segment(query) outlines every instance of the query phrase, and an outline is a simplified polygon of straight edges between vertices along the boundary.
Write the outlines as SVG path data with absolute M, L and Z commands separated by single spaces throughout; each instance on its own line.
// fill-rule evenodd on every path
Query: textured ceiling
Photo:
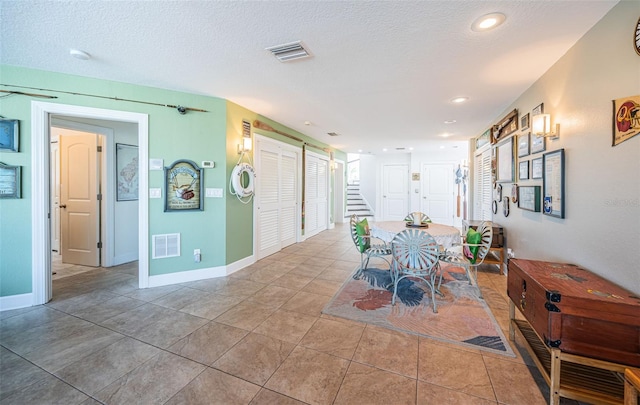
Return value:
M 382 148 L 413 147 L 420 151 L 440 147 L 448 132 L 447 142 L 468 140 L 486 130 L 503 110 L 517 98 L 618 2 L 610 0 L 516 1 L 96 1 L 0 1 L 0 63 L 170 89 L 224 98 L 348 152 L 382 153 Z M 286 63 L 279 62 L 264 48 L 298 40 L 302 41 L 314 57 Z M 498 11 L 508 16 L 504 24 L 491 32 L 471 32 L 470 25 L 480 15 Z M 69 57 L 69 48 L 82 49 L 93 56 L 86 62 Z M 458 106 L 449 101 L 456 96 L 470 97 L 468 102 Z M 337 132 L 340 137 L 328 137 L 327 132 Z M 444 120 L 457 120 L 455 124 L 444 124 Z

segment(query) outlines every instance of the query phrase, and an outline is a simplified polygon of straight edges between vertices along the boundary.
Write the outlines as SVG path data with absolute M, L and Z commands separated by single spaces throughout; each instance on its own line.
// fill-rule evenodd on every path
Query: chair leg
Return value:
M 362 254 L 361 255 L 361 264 L 359 269 L 357 270 L 353 276 L 353 279 L 357 280 L 361 277 L 364 267 L 364 258 Z

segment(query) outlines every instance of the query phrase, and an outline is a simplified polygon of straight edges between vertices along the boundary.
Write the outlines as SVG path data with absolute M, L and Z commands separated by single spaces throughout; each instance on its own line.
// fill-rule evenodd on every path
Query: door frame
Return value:
M 50 161 L 50 135 L 49 128 L 51 115 L 130 122 L 138 125 L 139 161 L 144 163 L 139 165 L 139 202 L 138 206 L 139 222 L 138 226 L 139 244 L 138 250 L 139 262 L 138 282 L 140 288 L 147 288 L 149 283 L 149 262 L 148 257 L 149 235 L 148 202 L 148 136 L 148 115 L 146 114 L 79 106 L 31 101 L 31 136 L 32 140 L 31 163 L 31 181 L 32 207 L 31 211 L 32 259 L 32 283 L 33 305 L 40 305 L 50 301 L 52 294 L 51 253 L 50 242 Z
M 76 122 L 67 120 L 66 117 L 53 117 L 50 126 L 58 128 L 94 133 L 101 135 L 103 139 L 102 145 L 104 150 L 99 156 L 99 162 L 101 170 L 100 176 L 100 180 L 102 184 L 101 192 L 103 196 L 100 206 L 101 227 L 100 236 L 103 246 L 100 253 L 100 258 L 101 266 L 106 267 L 114 266 L 114 255 L 115 231 L 114 227 L 115 211 L 115 179 L 113 175 L 115 174 L 115 158 L 114 153 L 115 141 L 113 129 L 89 124 Z
M 346 192 L 346 183 L 345 174 L 346 166 L 344 161 L 339 159 L 334 159 L 334 181 L 333 186 L 334 208 L 334 212 L 332 224 L 345 222 Z

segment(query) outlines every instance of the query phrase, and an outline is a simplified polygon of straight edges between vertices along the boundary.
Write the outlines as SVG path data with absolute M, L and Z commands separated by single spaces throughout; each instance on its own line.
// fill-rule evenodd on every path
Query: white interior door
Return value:
M 305 229 L 305 238 L 312 236 L 328 228 L 328 207 L 329 162 L 327 157 L 307 152 L 305 159 Z
M 403 220 L 408 213 L 409 186 L 408 175 L 409 171 L 408 166 L 404 165 L 383 165 L 383 196 L 382 203 L 383 211 L 382 220 L 388 221 L 399 220 Z
M 60 156 L 58 139 L 50 143 L 50 184 L 51 206 L 51 249 L 54 254 L 60 254 L 60 206 Z
M 273 142 L 266 142 L 258 140 L 256 146 L 256 243 L 257 249 L 256 254 L 258 259 L 266 257 L 297 241 L 299 225 L 298 168 L 299 152 L 288 150 Z
M 98 245 L 100 236 L 99 221 L 99 164 L 98 153 L 99 135 L 70 130 L 64 130 L 60 136 L 60 202 L 61 242 L 62 262 L 95 267 L 100 266 L 100 252 Z
M 453 177 L 454 171 L 454 166 L 450 164 L 424 164 L 422 168 L 422 192 L 421 211 L 430 217 L 433 222 L 452 226 L 454 223 L 454 206 L 455 202 L 453 189 L 454 181 Z

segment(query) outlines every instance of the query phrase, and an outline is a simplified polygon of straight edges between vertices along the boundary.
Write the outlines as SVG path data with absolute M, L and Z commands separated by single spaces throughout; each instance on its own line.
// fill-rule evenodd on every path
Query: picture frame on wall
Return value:
M 519 121 L 518 118 L 518 111 L 519 110 L 515 109 L 508 114 L 496 124 L 492 127 L 492 135 L 495 143 L 501 139 L 503 139 L 507 136 L 518 130 Z
M 4 151 L 17 152 L 19 151 L 19 120 L 11 119 L 0 119 L 0 150 Z
M 613 101 L 613 129 L 612 146 L 615 146 L 639 134 L 640 134 L 640 125 L 637 120 L 638 108 L 637 106 L 640 105 L 640 95 L 636 95 L 614 100 Z
M 530 125 L 530 114 L 528 113 L 522 116 L 520 120 L 520 126 L 521 130 L 528 129 Z
M 530 138 L 530 153 L 533 154 L 542 152 L 546 150 L 546 138 L 544 137 L 539 137 L 537 136 L 532 134 Z
M 138 200 L 139 190 L 139 181 L 138 146 L 116 143 L 116 201 L 133 201 Z
M 503 182 L 514 182 L 514 155 L 513 136 L 499 143 L 496 147 L 497 157 L 497 177 L 496 181 L 500 183 Z
M 0 162 L 0 199 L 21 199 L 21 167 L 19 166 L 8 165 Z
M 542 179 L 543 177 L 543 160 L 541 156 L 540 158 L 532 159 L 531 162 L 531 179 Z
M 203 210 L 203 175 L 204 169 L 200 168 L 196 163 L 190 160 L 182 159 L 174 162 L 168 167 L 164 168 L 165 180 L 165 212 L 176 211 L 186 211 Z
M 541 103 L 533 109 L 531 113 L 531 116 L 533 116 L 544 113 L 544 103 Z
M 564 171 L 565 165 L 565 158 L 564 149 L 560 149 L 552 152 L 548 152 L 543 155 L 543 189 L 542 193 L 543 203 L 543 214 L 559 218 L 565 218 L 565 195 L 564 191 L 565 187 Z
M 518 189 L 518 207 L 522 209 L 534 212 L 540 212 L 541 208 L 540 203 L 540 186 L 519 186 Z
M 524 134 L 518 135 L 517 139 L 518 145 L 518 158 L 523 157 L 529 155 L 529 145 L 530 133 L 528 133 Z
M 518 169 L 518 179 L 521 180 L 528 180 L 529 178 L 529 161 L 528 160 L 519 162 Z

